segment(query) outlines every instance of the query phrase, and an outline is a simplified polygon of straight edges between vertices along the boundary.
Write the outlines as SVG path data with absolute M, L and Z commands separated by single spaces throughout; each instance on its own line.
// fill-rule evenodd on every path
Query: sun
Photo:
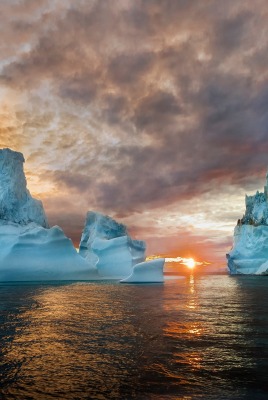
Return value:
M 186 261 L 185 260 L 185 264 L 189 269 L 193 269 L 196 265 L 196 263 L 194 259 L 190 258 Z

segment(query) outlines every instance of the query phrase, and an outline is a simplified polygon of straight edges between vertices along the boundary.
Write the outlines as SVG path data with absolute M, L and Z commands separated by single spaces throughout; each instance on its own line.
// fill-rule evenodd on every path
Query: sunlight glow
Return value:
M 206 265 L 210 265 L 210 263 L 205 261 L 199 262 L 201 261 L 196 261 L 192 258 L 176 257 L 165 257 L 165 261 L 168 263 L 173 263 L 187 266 L 190 269 L 192 269 L 198 266 Z
M 196 263 L 194 259 L 190 258 L 188 260 L 183 263 L 190 269 L 193 269 L 196 265 Z

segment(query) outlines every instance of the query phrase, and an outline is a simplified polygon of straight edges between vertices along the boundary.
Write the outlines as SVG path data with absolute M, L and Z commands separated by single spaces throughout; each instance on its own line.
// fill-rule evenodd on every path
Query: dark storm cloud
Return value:
M 45 37 L 40 39 L 37 46 L 31 51 L 25 54 L 18 60 L 11 63 L 2 70 L 1 78 L 3 83 L 9 84 L 13 87 L 20 87 L 24 89 L 28 88 L 29 89 L 38 85 L 46 79 L 57 79 L 64 71 L 64 62 L 66 61 L 65 57 L 60 53 L 59 49 L 52 39 L 53 38 Z M 42 78 L 40 83 L 40 77 Z
M 240 47 L 243 47 L 244 42 L 247 38 L 248 32 L 252 30 L 252 19 L 254 18 L 254 14 L 250 12 L 243 12 L 242 12 L 234 16 L 221 20 L 214 29 L 215 36 L 213 45 L 218 49 L 220 49 L 222 56 L 227 57 L 231 55 L 229 53 L 237 50 L 239 51 Z
M 73 159 L 83 161 L 83 170 L 79 171 L 80 165 L 73 165 L 71 174 L 56 172 L 50 176 L 51 180 L 82 193 L 90 186 L 95 195 L 89 198 L 92 204 L 99 205 L 102 209 L 122 212 L 160 206 L 207 192 L 215 184 L 224 182 L 245 186 L 246 175 L 259 177 L 267 166 L 267 86 L 268 82 L 267 65 L 262 60 L 267 58 L 267 26 L 265 17 L 266 3 L 259 0 L 254 3 L 248 1 L 226 2 L 222 4 L 216 1 L 198 2 L 178 0 L 141 0 L 134 2 L 93 1 L 87 2 L 79 1 L 69 7 L 67 2 L 64 13 L 56 9 L 49 13 L 45 6 L 40 20 L 42 29 L 32 42 L 30 49 L 5 64 L 1 72 L 1 80 L 5 85 L 25 91 L 37 90 L 41 82 L 48 81 L 55 103 L 73 103 L 83 111 L 87 108 L 98 120 L 99 128 L 84 134 L 84 143 L 78 151 L 73 143 Z M 20 21 L 18 15 L 13 23 L 15 30 L 25 31 L 30 35 L 31 21 Z M 87 146 L 98 138 L 95 151 L 99 156 L 93 161 L 88 159 Z M 55 152 L 59 155 L 64 146 L 55 134 Z M 94 181 L 88 178 L 94 169 Z
M 139 77 L 151 67 L 153 59 L 153 55 L 149 53 L 138 53 L 134 54 L 120 54 L 113 58 L 108 66 L 108 70 L 112 80 L 119 85 L 127 85 L 135 83 Z
M 134 120 L 136 125 L 138 129 L 148 129 L 152 128 L 155 133 L 161 129 L 160 135 L 165 136 L 165 133 L 162 131 L 169 122 L 172 122 L 172 118 L 180 113 L 180 108 L 178 99 L 170 93 L 161 91 L 151 93 L 140 101 L 135 111 L 135 115 Z
M 45 175 L 47 179 L 48 177 L 53 181 L 57 183 L 57 187 L 59 188 L 63 187 L 67 187 L 71 189 L 75 189 L 77 191 L 82 193 L 86 192 L 90 189 L 92 181 L 91 178 L 84 174 L 80 173 L 74 173 L 71 171 L 56 171 L 52 172 L 48 171 L 46 171 L 42 174 Z
M 78 77 L 76 76 L 66 80 L 60 85 L 59 92 L 60 97 L 72 99 L 75 102 L 79 102 L 83 104 L 88 104 L 93 101 L 96 95 L 96 88 L 92 80 L 92 76 L 87 76 L 83 75 Z
M 109 95 L 104 95 L 102 99 L 103 105 L 102 114 L 105 119 L 110 124 L 118 124 L 123 121 L 125 116 L 128 116 L 129 112 L 128 101 L 125 96 L 119 95 L 107 94 Z

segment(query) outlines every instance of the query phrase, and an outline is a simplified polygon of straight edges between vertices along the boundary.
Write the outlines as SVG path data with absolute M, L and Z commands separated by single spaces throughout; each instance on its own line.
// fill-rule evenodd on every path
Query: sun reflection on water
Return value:
M 168 336 L 178 337 L 181 335 L 189 335 L 200 336 L 204 332 L 203 325 L 199 322 L 193 322 L 189 321 L 191 322 L 186 322 L 182 323 L 178 322 L 169 322 L 165 328 L 165 334 Z
M 184 321 L 182 324 L 180 321 L 172 321 L 168 322 L 165 328 L 165 335 L 170 336 L 178 337 L 181 335 L 187 335 L 200 336 L 204 331 L 203 323 L 198 321 L 196 318 L 199 309 L 198 294 L 196 287 L 196 279 L 193 273 L 185 278 L 186 282 L 185 286 L 186 298 L 187 300 L 183 303 L 181 303 L 179 297 L 175 297 L 170 300 L 170 296 L 168 303 L 163 305 L 165 309 L 170 310 L 180 309 L 183 313 L 184 309 L 189 310 L 190 314 L 193 313 L 193 318 L 188 321 Z
M 198 301 L 195 284 L 195 278 L 193 274 L 192 274 L 187 278 L 188 280 L 188 291 L 189 295 L 188 297 L 188 301 L 186 305 L 186 308 L 193 310 L 196 310 L 198 307 Z

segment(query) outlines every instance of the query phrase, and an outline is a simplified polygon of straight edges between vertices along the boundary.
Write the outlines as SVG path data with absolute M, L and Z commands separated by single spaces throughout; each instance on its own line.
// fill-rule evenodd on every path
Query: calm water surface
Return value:
M 177 399 L 268 399 L 268 277 L 190 276 L 180 279 L 167 281 L 164 285 L 122 285 L 114 283 L 22 284 L 0 284 L 0 399 L 100 399 Z

